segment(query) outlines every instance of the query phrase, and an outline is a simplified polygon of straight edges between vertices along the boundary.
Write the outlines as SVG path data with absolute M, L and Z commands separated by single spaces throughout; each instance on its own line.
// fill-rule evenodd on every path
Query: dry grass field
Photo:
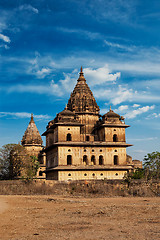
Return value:
M 103 240 L 112 239 L 152 240 L 156 240 L 160 239 L 160 198 L 156 197 L 110 197 L 112 198 L 95 196 L 90 197 L 78 196 L 48 195 L 50 196 L 41 195 L 31 196 L 0 195 L 0 240 L 31 240 L 62 239 L 75 240 L 95 240 L 99 239 Z

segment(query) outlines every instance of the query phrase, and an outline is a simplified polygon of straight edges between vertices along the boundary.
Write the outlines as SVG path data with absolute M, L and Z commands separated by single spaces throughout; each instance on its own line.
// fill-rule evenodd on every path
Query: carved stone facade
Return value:
M 37 177 L 40 178 L 46 178 L 44 171 L 45 171 L 46 167 L 46 157 L 44 152 L 41 152 L 43 148 L 42 143 L 43 143 L 42 140 L 41 136 L 38 130 L 34 121 L 33 114 L 31 114 L 31 119 L 27 128 L 24 134 L 21 142 L 22 146 L 26 149 L 27 154 L 31 156 L 35 156 L 38 158 L 40 165 L 40 167 L 37 173 Z
M 132 145 L 126 143 L 125 133 L 125 129 L 130 127 L 124 123 L 124 118 L 120 116 L 110 109 L 107 113 L 101 116 L 99 112 L 99 108 L 93 95 L 85 80 L 84 75 L 81 68 L 80 76 L 68 102 L 67 107 L 62 112 L 58 113 L 54 120 L 50 121 L 48 124 L 47 129 L 43 134 L 46 138 L 46 148 L 43 150 L 46 154 L 46 179 L 62 180 L 70 180 L 105 179 L 122 179 L 127 172 L 133 170 L 134 166 L 131 157 L 126 154 L 126 148 Z

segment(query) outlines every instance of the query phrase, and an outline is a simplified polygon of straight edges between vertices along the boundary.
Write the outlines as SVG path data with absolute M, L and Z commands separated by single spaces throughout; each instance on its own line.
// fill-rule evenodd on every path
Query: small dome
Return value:
M 110 118 L 120 118 L 120 115 L 116 113 L 112 110 L 111 109 L 110 107 L 110 111 L 103 115 L 104 116 Z
M 31 116 L 31 119 L 27 128 L 25 132 L 21 142 L 23 146 L 24 145 L 40 145 L 41 147 L 42 143 L 42 139 L 38 130 L 35 123 L 33 117 L 33 113 Z
M 59 114 L 62 115 L 70 115 L 74 116 L 76 114 L 66 108 L 63 110 L 63 111 L 58 114 L 59 116 Z
M 141 163 L 141 161 L 139 160 L 133 160 L 133 163 Z

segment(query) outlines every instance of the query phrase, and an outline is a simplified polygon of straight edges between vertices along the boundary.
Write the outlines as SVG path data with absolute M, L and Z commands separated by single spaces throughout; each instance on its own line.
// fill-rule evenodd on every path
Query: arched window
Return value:
M 72 156 L 71 155 L 67 155 L 67 165 L 72 165 Z
M 116 155 L 114 155 L 114 165 L 118 165 L 118 156 Z
M 39 176 L 43 176 L 43 172 L 41 171 L 39 171 Z
M 118 142 L 118 139 L 117 134 L 114 134 L 113 137 L 113 142 Z
M 83 161 L 84 165 L 88 165 L 88 159 L 86 155 L 83 156 Z
M 96 163 L 95 156 L 93 154 L 91 157 L 91 161 L 92 165 L 95 165 Z
M 89 141 L 90 140 L 88 135 L 87 137 L 86 135 L 86 141 Z
M 103 165 L 104 164 L 104 160 L 102 155 L 100 155 L 99 158 L 99 165 Z
M 72 141 L 72 137 L 70 133 L 68 133 L 66 139 L 66 141 Z

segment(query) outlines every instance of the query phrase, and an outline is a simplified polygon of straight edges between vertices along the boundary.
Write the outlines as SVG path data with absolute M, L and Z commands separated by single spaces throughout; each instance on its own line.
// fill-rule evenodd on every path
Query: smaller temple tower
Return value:
M 26 149 L 28 155 L 32 156 L 36 156 L 38 158 L 40 165 L 40 167 L 37 173 L 37 177 L 44 178 L 45 178 L 45 173 L 42 172 L 45 170 L 46 162 L 45 157 L 46 159 L 45 153 L 41 153 L 41 152 L 43 148 L 42 142 L 43 143 L 41 136 L 38 130 L 34 121 L 33 114 L 31 114 L 31 119 L 27 128 L 24 134 L 21 142 L 22 146 Z

